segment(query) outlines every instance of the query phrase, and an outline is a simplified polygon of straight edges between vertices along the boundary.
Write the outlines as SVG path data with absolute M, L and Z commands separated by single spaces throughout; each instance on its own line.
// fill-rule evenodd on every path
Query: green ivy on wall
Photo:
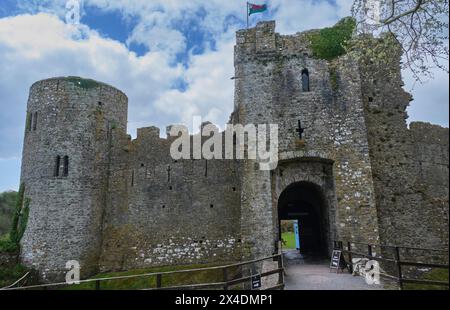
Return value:
M 18 244 L 20 240 L 18 227 L 19 229 L 19 222 L 21 217 L 21 213 L 23 205 L 24 199 L 25 186 L 23 183 L 20 185 L 19 192 L 17 198 L 14 215 L 13 217 L 12 226 L 10 234 L 10 240 L 15 243 Z
M 28 222 L 29 214 L 29 206 L 31 202 L 31 199 L 27 197 L 28 198 L 25 198 L 23 207 L 20 214 L 19 219 L 17 230 L 17 238 L 18 242 L 16 243 L 19 243 L 23 236 Z
M 25 185 L 22 183 L 20 186 L 18 194 L 13 217 L 11 230 L 9 236 L 9 240 L 4 240 L 0 242 L 0 251 L 9 252 L 13 252 L 18 250 L 20 242 L 24 234 L 28 222 L 29 212 L 29 207 L 31 202 L 31 198 L 25 198 L 24 194 L 25 192 Z
M 346 47 L 351 38 L 356 27 L 356 21 L 352 18 L 348 17 L 339 21 L 335 26 L 322 29 L 309 35 L 313 56 L 321 59 L 332 60 L 346 53 Z

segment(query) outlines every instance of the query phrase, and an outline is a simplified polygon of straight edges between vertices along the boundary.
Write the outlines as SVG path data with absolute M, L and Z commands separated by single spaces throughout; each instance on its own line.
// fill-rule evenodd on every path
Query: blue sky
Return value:
M 135 135 L 136 128 L 154 125 L 163 129 L 169 124 L 190 123 L 193 115 L 200 115 L 206 120 L 222 125 L 226 123 L 233 108 L 233 82 L 229 79 L 234 75 L 233 60 L 233 48 L 235 41 L 235 31 L 245 26 L 245 0 L 86 0 L 80 1 L 82 5 L 81 24 L 76 27 L 65 24 L 66 0 L 0 0 L 0 191 L 18 188 L 27 96 L 29 88 L 33 82 L 47 77 L 75 75 L 96 79 L 113 85 L 124 91 L 129 96 L 129 134 Z M 288 34 L 313 28 L 319 28 L 332 25 L 341 18 L 349 15 L 351 0 L 268 0 L 269 9 L 267 13 L 252 16 L 250 23 L 254 24 L 259 20 L 275 19 L 277 23 L 277 32 Z M 416 85 L 412 92 L 415 98 L 409 110 L 410 120 L 422 120 L 448 126 L 448 75 L 436 70 L 436 78 L 423 85 Z M 407 90 L 411 89 L 413 81 L 409 73 L 404 72 Z

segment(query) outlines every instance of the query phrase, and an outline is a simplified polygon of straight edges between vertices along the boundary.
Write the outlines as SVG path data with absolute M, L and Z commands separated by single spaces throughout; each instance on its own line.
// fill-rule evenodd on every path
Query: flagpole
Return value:
M 247 2 L 246 11 L 247 25 L 247 30 L 249 27 L 249 2 Z

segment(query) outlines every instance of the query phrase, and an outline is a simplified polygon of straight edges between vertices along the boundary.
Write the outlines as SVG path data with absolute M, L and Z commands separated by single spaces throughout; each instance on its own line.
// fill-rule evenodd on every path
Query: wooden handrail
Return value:
M 168 275 L 216 270 L 224 270 L 224 275 L 226 275 L 225 270 L 235 267 L 243 266 L 271 259 L 277 258 L 282 261 L 282 252 L 276 254 L 257 259 L 236 263 L 218 266 L 171 271 L 149 273 L 137 275 L 120 276 L 104 278 L 100 278 L 83 280 L 78 281 L 77 284 L 94 283 L 97 290 L 100 289 L 100 283 L 104 281 L 111 281 L 125 279 L 131 279 L 156 276 L 157 279 L 156 288 L 149 288 L 149 290 L 156 289 L 170 289 L 202 287 L 209 287 L 222 286 L 224 287 L 237 284 L 233 282 L 241 279 L 220 282 L 216 283 L 209 283 L 191 284 L 173 287 L 162 287 L 161 279 L 163 275 Z M 61 282 L 57 283 L 54 283 L 16 288 L 7 288 L 4 290 L 16 290 L 39 289 L 45 289 L 55 287 L 67 286 L 72 285 L 65 282 Z M 278 273 L 282 274 L 284 267 L 278 268 L 268 272 L 261 273 L 260 276 L 262 277 Z M 254 275 L 242 278 L 247 280 L 251 279 Z M 284 286 L 284 280 L 282 280 L 283 284 Z
M 417 247 L 401 246 L 390 245 L 378 244 L 374 244 L 359 242 L 350 241 L 351 244 L 357 244 L 361 245 L 368 246 L 383 248 L 397 248 L 401 249 L 420 250 L 429 251 L 444 252 L 448 252 L 448 249 L 444 248 L 440 249 L 432 248 L 421 248 Z
M 444 250 L 420 248 L 405 247 L 401 247 L 378 245 L 372 245 L 359 242 L 347 242 L 347 251 L 344 247 L 342 241 L 334 241 L 334 247 L 349 255 L 350 259 L 354 256 L 365 257 L 374 260 L 394 263 L 396 268 L 397 275 L 394 276 L 386 274 L 382 276 L 398 281 L 401 290 L 403 287 L 403 283 L 416 283 L 441 286 L 449 286 L 449 282 L 441 281 L 437 281 L 405 278 L 403 277 L 402 266 L 410 266 L 421 267 L 436 268 L 449 269 L 449 265 L 447 264 L 428 263 L 407 261 L 401 260 L 400 255 L 400 249 L 407 249 L 431 251 L 446 251 Z M 373 256 L 372 251 L 374 246 L 383 247 L 389 247 L 394 249 L 394 259 Z M 352 245 L 355 244 L 364 245 L 368 250 L 367 254 L 352 251 Z
M 198 288 L 217 287 L 224 287 L 225 285 L 229 286 L 227 287 L 235 285 L 247 282 L 247 281 L 252 279 L 255 275 L 249 275 L 251 276 L 246 276 L 236 279 L 231 280 L 224 282 L 211 283 L 197 284 L 191 284 L 176 286 L 168 287 L 154 288 L 144 289 L 147 290 L 161 290 L 188 289 Z M 265 277 L 270 275 L 279 273 L 282 270 L 278 269 L 275 269 L 270 271 L 266 272 L 260 274 L 261 277 Z

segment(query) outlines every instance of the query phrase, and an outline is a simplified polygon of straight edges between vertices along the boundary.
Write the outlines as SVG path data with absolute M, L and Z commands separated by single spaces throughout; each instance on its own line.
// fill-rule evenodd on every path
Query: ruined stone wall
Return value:
M 161 139 L 158 128 L 139 128 L 136 140 L 127 142 L 125 138 L 118 145 L 113 152 L 114 164 L 111 170 L 111 188 L 104 233 L 104 246 L 101 265 L 102 270 L 124 270 L 154 266 L 238 261 L 240 257 L 240 195 L 239 162 L 232 160 L 217 160 L 191 159 L 173 160 L 170 155 L 170 146 L 175 138 Z
M 427 245 L 438 248 L 448 248 L 449 220 L 449 129 L 426 123 L 414 122 L 410 124 L 410 132 L 413 142 L 414 160 L 419 166 L 418 177 L 418 184 L 420 184 L 424 201 L 422 208 L 425 207 L 426 214 L 421 225 L 426 224 L 423 233 L 427 235 Z
M 335 190 L 335 196 L 332 208 L 336 209 L 336 215 L 331 224 L 330 231 L 335 231 L 337 237 L 370 242 L 378 242 L 378 228 L 367 137 L 361 95 L 361 87 L 358 63 L 350 57 L 345 56 L 332 63 L 312 57 L 307 32 L 289 36 L 276 35 L 274 22 L 262 22 L 252 29 L 238 31 L 235 52 L 236 81 L 234 122 L 246 124 L 279 124 L 279 147 L 281 161 L 295 161 L 320 160 L 333 162 L 332 183 Z M 242 214 L 242 232 L 244 244 L 244 254 L 255 257 L 271 254 L 274 250 L 274 236 L 278 223 L 276 214 L 279 191 L 267 196 L 268 189 L 274 190 L 271 174 L 257 169 L 254 162 L 248 160 L 243 171 Z M 310 91 L 302 90 L 302 73 L 305 68 L 309 71 Z M 302 126 L 307 129 L 301 141 L 297 132 L 298 120 L 302 120 Z M 280 174 L 279 168 L 272 174 Z
M 411 130 L 407 128 L 406 120 L 408 116 L 406 110 L 412 98 L 403 88 L 400 66 L 401 54 L 400 48 L 391 44 L 387 48 L 384 40 L 373 45 L 375 50 L 379 49 L 386 55 L 385 59 L 376 60 L 361 57 L 361 66 L 364 107 L 370 147 L 370 156 L 375 187 L 381 243 L 416 247 L 441 248 L 448 244 L 448 129 L 422 124 L 411 124 Z
M 27 123 L 23 151 L 21 181 L 25 187 L 25 197 L 31 199 L 28 224 L 21 243 L 21 259 L 27 265 L 39 270 L 43 280 L 60 280 L 61 272 L 66 269 L 66 261 L 79 260 L 83 277 L 97 271 L 101 243 L 101 232 L 103 209 L 106 196 L 108 167 L 109 141 L 109 129 L 114 127 L 125 131 L 127 112 L 127 98 L 123 93 L 105 84 L 77 78 L 56 78 L 37 82 L 31 87 L 27 110 L 29 122 L 33 114 L 32 121 Z M 68 174 L 64 175 L 64 156 L 68 156 Z M 57 156 L 60 156 L 59 175 L 55 175 Z

